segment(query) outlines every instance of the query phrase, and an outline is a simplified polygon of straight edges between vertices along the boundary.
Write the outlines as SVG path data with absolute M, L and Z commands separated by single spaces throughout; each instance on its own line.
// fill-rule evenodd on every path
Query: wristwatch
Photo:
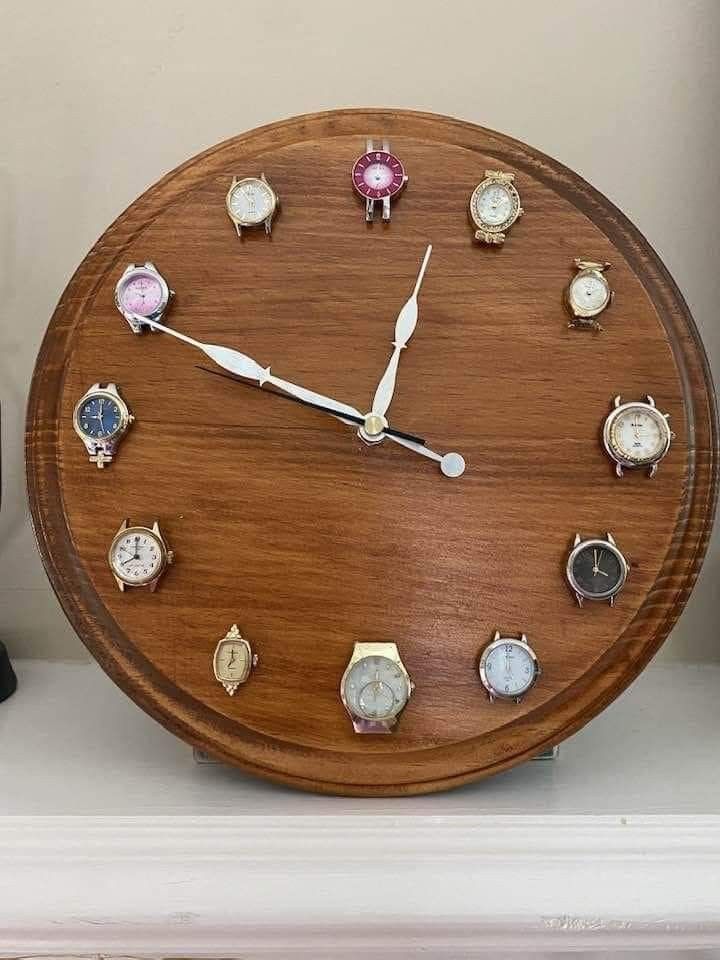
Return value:
M 474 240 L 491 245 L 500 245 L 505 242 L 506 234 L 519 217 L 524 213 L 518 192 L 514 184 L 514 174 L 495 170 L 486 170 L 484 179 L 476 186 L 470 198 L 469 215 L 476 228 Z
M 669 414 L 663 413 L 658 409 L 652 396 L 646 395 L 646 401 L 632 401 L 623 403 L 619 395 L 614 398 L 613 407 L 603 426 L 603 442 L 606 452 L 615 464 L 616 475 L 622 478 L 624 469 L 646 468 L 649 478 L 655 476 L 659 463 L 667 454 L 675 435 L 668 424 Z
M 400 657 L 396 643 L 389 642 L 356 642 L 351 657 L 341 681 L 340 692 L 342 702 L 351 718 L 355 733 L 363 734 L 370 733 L 386 734 L 391 732 L 414 689 L 414 685 Z
M 84 444 L 89 456 L 89 460 L 101 468 L 110 463 L 120 442 L 135 419 L 121 395 L 115 383 L 97 383 L 92 385 L 80 399 L 74 408 L 73 417 L 73 427 Z
M 174 291 L 170 290 L 166 281 L 151 261 L 139 266 L 133 263 L 129 264 L 118 281 L 115 290 L 115 301 L 117 308 L 129 324 L 134 333 L 139 334 L 149 325 L 137 320 L 137 316 L 144 317 L 161 322 Z
M 108 563 L 121 593 L 128 587 L 149 587 L 151 592 L 155 592 L 160 579 L 174 559 L 174 552 L 169 549 L 156 519 L 151 528 L 140 526 L 131 526 L 127 518 L 121 524 L 110 546 L 108 553 Z
M 240 179 L 234 176 L 226 197 L 226 209 L 229 217 L 233 223 L 238 237 L 242 236 L 242 228 L 256 227 L 264 224 L 266 234 L 271 235 L 273 218 L 280 204 L 279 197 L 268 181 L 264 173 L 259 176 Z
M 598 262 L 575 257 L 573 262 L 577 272 L 572 278 L 566 288 L 564 296 L 566 306 L 572 318 L 569 327 L 583 327 L 599 330 L 603 329 L 597 318 L 612 302 L 614 294 L 605 275 L 611 264 L 607 262 Z
M 396 155 L 390 152 L 389 141 L 385 138 L 382 142 L 382 148 L 375 147 L 372 138 L 366 141 L 366 152 L 356 160 L 352 168 L 351 177 L 354 188 L 365 200 L 365 220 L 370 223 L 374 218 L 375 200 L 382 201 L 382 221 L 389 222 L 391 217 L 391 199 L 401 191 L 408 180 L 403 164 Z

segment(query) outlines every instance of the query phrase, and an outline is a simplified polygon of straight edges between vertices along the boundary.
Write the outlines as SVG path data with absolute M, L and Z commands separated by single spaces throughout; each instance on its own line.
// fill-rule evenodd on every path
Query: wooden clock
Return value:
M 74 628 L 108 674 L 139 705 L 184 740 L 251 773 L 317 792 L 399 796 L 445 789 L 512 767 L 577 730 L 624 690 L 659 648 L 684 606 L 701 565 L 712 521 L 717 487 L 716 413 L 706 358 L 688 309 L 664 266 L 642 236 L 614 206 L 569 169 L 512 139 L 458 120 L 402 111 L 347 110 L 297 118 L 243 134 L 189 161 L 146 192 L 109 228 L 77 270 L 52 317 L 37 361 L 28 410 L 27 461 L 31 513 L 48 575 Z M 351 171 L 372 137 L 401 159 L 408 186 L 393 201 L 392 221 L 367 222 Z M 272 230 L 235 230 L 225 205 L 230 184 L 262 172 L 282 200 Z M 171 332 L 135 332 L 114 303 L 116 286 L 131 263 L 140 270 L 128 295 Z M 112 457 L 89 462 L 87 446 L 107 410 L 120 423 L 123 405 L 135 418 Z M 344 405 L 346 417 L 288 400 L 278 378 Z M 245 354 L 237 382 L 214 362 L 200 344 Z M 662 464 L 634 471 L 633 446 L 655 442 L 662 432 Z M 363 171 L 369 190 L 386 175 L 381 152 Z M 79 399 L 87 428 L 81 443 L 72 422 Z M 248 193 L 244 223 L 266 217 Z M 176 292 L 163 300 L 151 270 Z M 117 387 L 110 399 L 87 389 Z M 602 430 L 614 410 L 610 442 Z M 487 179 L 492 194 L 473 193 Z

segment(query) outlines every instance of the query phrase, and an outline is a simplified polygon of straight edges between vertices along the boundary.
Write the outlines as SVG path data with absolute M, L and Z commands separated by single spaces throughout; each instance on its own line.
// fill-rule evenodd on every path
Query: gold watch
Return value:
M 391 733 L 400 714 L 405 707 L 414 689 L 414 685 L 402 661 L 396 644 L 391 642 L 356 642 L 349 662 L 341 680 L 340 691 L 341 700 L 351 719 L 356 733 Z

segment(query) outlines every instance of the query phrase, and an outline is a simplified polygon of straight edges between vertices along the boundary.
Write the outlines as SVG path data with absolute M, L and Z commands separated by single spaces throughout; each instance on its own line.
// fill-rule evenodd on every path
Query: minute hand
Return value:
M 138 316 L 137 320 L 187 343 L 199 349 L 220 366 L 238 376 L 255 381 L 261 386 L 265 383 L 271 383 L 278 389 L 307 402 L 324 405 L 332 410 L 341 419 L 343 414 L 362 418 L 362 414 L 354 407 L 272 375 L 269 368 L 264 368 L 249 356 L 231 348 L 201 342 L 151 319 Z
M 412 294 L 403 306 L 397 318 L 395 327 L 394 348 L 386 369 L 377 387 L 372 404 L 372 412 L 384 416 L 391 402 L 394 392 L 397 372 L 401 351 L 405 348 L 417 325 L 418 313 L 417 299 L 432 250 L 432 245 L 428 245 Z

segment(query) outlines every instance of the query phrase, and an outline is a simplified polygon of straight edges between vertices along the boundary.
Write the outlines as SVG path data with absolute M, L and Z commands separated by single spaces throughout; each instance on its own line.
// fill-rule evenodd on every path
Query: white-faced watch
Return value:
M 606 451 L 615 464 L 616 475 L 622 478 L 624 469 L 647 468 L 649 477 L 653 477 L 657 471 L 659 462 L 668 454 L 674 435 L 668 424 L 669 414 L 659 412 L 652 396 L 646 395 L 646 402 L 636 401 L 622 403 L 620 395 L 613 399 L 613 409 L 604 422 L 603 431 L 603 443 Z
M 469 215 L 476 228 L 474 236 L 475 240 L 489 245 L 499 245 L 505 242 L 507 233 L 514 223 L 524 213 L 518 192 L 514 184 L 514 174 L 500 171 L 486 170 L 485 177 L 475 188 L 470 198 Z
M 279 197 L 262 172 L 259 177 L 233 178 L 226 197 L 226 207 L 228 215 L 234 226 L 238 237 L 241 237 L 243 228 L 250 228 L 264 225 L 266 234 L 271 235 L 272 221 L 280 205 Z
M 483 650 L 478 665 L 479 676 L 491 702 L 497 699 L 513 701 L 519 703 L 522 699 L 535 684 L 542 671 L 537 656 L 529 644 L 524 633 L 519 636 L 501 635 L 500 631 L 496 630 L 492 640 Z
M 147 587 L 154 592 L 167 568 L 174 560 L 174 553 L 169 548 L 160 530 L 158 521 L 153 522 L 152 527 L 132 526 L 126 518 L 121 524 L 111 543 L 108 553 L 108 563 L 120 591 L 124 593 L 125 587 Z
M 349 662 L 342 678 L 340 686 L 341 700 L 351 718 L 354 730 L 358 734 L 390 734 L 401 712 L 405 707 L 414 689 L 414 685 L 400 657 L 396 643 L 356 642 Z
M 152 320 L 161 321 L 175 292 L 169 289 L 168 283 L 153 263 L 148 261 L 142 265 L 129 264 L 118 281 L 115 290 L 115 301 L 117 308 L 126 320 L 134 333 L 140 334 L 151 325 L 143 323 L 141 318 L 146 317 Z
M 85 446 L 91 462 L 101 469 L 111 462 L 119 444 L 135 419 L 115 383 L 98 383 L 92 385 L 78 401 L 73 411 L 73 427 Z
M 597 318 L 613 302 L 614 294 L 605 275 L 611 264 L 607 262 L 600 262 L 578 258 L 573 261 L 576 271 L 565 290 L 564 300 L 571 317 L 569 326 L 599 330 L 603 329 Z

